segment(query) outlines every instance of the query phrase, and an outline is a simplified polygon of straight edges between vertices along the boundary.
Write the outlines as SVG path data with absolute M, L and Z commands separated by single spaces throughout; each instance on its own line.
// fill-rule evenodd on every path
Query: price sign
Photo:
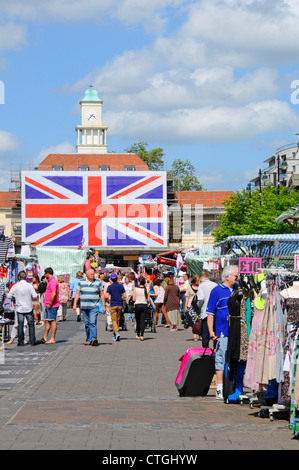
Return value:
M 258 273 L 261 271 L 262 265 L 262 259 L 260 258 L 239 258 L 239 273 L 242 274 L 253 274 Z

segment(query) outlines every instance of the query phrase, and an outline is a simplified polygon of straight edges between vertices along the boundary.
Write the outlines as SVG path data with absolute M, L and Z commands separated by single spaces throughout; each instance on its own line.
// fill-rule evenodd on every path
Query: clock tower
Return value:
M 76 127 L 77 137 L 77 152 L 81 154 L 107 154 L 107 126 L 102 126 L 102 105 L 103 101 L 99 98 L 98 93 L 91 85 L 86 91 L 83 98 L 80 102 L 81 108 L 81 125 Z

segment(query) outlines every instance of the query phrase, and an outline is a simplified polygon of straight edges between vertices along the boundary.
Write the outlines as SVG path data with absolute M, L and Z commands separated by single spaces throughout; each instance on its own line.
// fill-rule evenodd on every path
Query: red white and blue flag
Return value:
M 22 176 L 22 241 L 37 246 L 80 246 L 84 238 L 84 246 L 97 247 L 162 247 L 167 246 L 167 213 L 166 172 L 136 172 L 132 173 L 124 172 L 82 172 L 23 171 Z

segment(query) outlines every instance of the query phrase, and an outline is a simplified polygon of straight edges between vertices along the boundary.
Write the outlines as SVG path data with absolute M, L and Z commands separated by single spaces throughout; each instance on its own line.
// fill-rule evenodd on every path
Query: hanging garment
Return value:
M 0 241 L 0 264 L 1 264 L 5 263 L 7 255 L 8 249 L 13 247 L 14 245 L 11 239 L 11 238 L 8 237 L 4 235 L 2 235 Z
M 297 328 L 299 327 L 299 298 L 287 298 L 285 300 L 286 314 L 284 336 L 284 358 L 283 373 L 284 377 L 281 388 L 281 400 L 285 405 L 289 405 L 291 401 L 292 368 L 291 367 L 292 354 L 294 347 L 294 343 L 296 335 Z
M 246 301 L 246 322 L 247 326 L 248 338 L 250 337 L 251 329 L 252 316 L 251 301 L 250 297 L 248 297 Z
M 236 288 L 232 293 L 227 302 L 229 313 L 228 341 L 226 360 L 227 362 L 231 359 L 239 359 L 240 355 L 240 344 L 241 340 L 240 329 L 240 322 L 241 318 L 240 314 L 241 302 L 243 294 L 242 289 Z
M 248 348 L 248 352 L 246 368 L 244 379 L 244 386 L 245 386 L 253 390 L 262 390 L 267 388 L 256 382 L 256 365 L 257 353 L 259 346 L 259 337 L 264 315 L 264 309 L 262 310 L 258 309 L 254 306 L 253 313 L 253 317 L 251 326 L 251 330 L 249 338 Z
M 246 299 L 244 294 L 243 292 L 243 297 L 241 301 L 240 308 L 240 353 L 239 360 L 242 361 L 247 361 L 248 353 L 248 344 L 249 342 L 248 337 L 248 333 L 246 321 Z
M 290 414 L 290 422 L 289 427 L 293 430 L 295 438 L 299 438 L 299 367 L 297 367 L 298 362 L 299 358 L 299 352 L 298 335 L 295 341 L 292 362 L 292 376 L 291 391 Z
M 284 327 L 284 318 L 281 300 L 281 297 L 276 289 L 275 295 L 276 299 L 276 379 L 277 383 L 281 383 L 284 379 L 283 369 L 284 355 L 283 349 Z
M 256 382 L 262 385 L 267 385 L 271 380 L 276 378 L 276 349 L 275 345 L 276 325 L 276 299 L 272 291 L 266 299 L 263 320 L 258 338 L 258 347 L 256 365 Z

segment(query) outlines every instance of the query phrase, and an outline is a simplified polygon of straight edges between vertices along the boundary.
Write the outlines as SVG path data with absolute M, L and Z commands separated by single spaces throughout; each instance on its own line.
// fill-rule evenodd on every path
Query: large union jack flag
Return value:
M 23 171 L 22 176 L 22 241 L 38 246 L 81 246 L 83 239 L 85 246 L 96 247 L 162 247 L 167 245 L 167 209 L 166 186 L 166 172 L 82 172 Z

